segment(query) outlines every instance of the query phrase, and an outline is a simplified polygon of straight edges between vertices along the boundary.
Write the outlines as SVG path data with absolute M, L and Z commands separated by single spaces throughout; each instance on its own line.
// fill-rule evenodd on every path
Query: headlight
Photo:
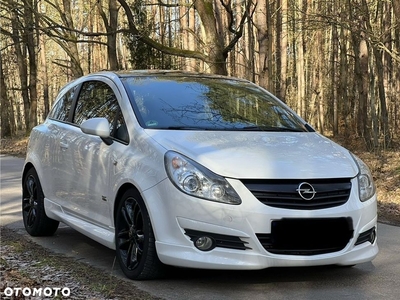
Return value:
M 178 153 L 169 150 L 165 155 L 164 161 L 167 173 L 170 179 L 175 186 L 186 194 L 207 200 L 237 205 L 241 203 L 241 199 L 225 178 L 218 175 L 190 159 Z
M 375 186 L 372 175 L 368 167 L 360 158 L 353 154 L 352 155 L 358 166 L 359 170 L 359 173 L 357 177 L 358 178 L 359 194 L 360 200 L 363 202 L 367 200 L 372 197 L 375 193 Z

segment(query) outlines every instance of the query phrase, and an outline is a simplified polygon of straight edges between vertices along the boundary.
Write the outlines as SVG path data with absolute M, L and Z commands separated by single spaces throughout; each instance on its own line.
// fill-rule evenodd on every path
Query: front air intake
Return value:
M 190 237 L 190 239 L 194 244 L 197 249 L 196 243 L 201 239 L 205 239 L 210 238 L 214 243 L 214 248 L 217 247 L 241 250 L 252 249 L 246 246 L 247 242 L 241 240 L 239 237 L 235 236 L 206 232 L 188 229 L 185 229 L 185 234 Z
M 359 245 L 364 243 L 366 242 L 370 242 L 372 245 L 375 241 L 376 237 L 376 228 L 374 227 L 360 234 L 355 244 L 355 245 Z

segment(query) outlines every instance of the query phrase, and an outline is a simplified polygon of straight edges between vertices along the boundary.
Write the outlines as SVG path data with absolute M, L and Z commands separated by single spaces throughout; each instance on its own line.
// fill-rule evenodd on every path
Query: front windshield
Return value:
M 142 127 L 156 129 L 207 130 L 245 130 L 280 131 L 306 131 L 300 119 L 296 116 L 277 100 L 261 89 L 252 84 L 239 81 L 215 78 L 198 77 L 126 77 L 122 79 L 130 97 L 137 117 Z

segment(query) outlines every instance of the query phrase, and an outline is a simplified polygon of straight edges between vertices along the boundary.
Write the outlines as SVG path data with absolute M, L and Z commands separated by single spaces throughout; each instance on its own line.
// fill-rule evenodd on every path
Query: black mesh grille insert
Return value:
M 345 179 L 293 180 L 241 180 L 241 181 L 259 201 L 268 206 L 280 208 L 305 210 L 322 209 L 329 208 L 342 205 L 348 201 L 352 185 L 349 178 L 343 178 Z M 304 182 L 307 183 L 313 187 L 315 191 L 314 199 L 306 200 L 301 197 L 298 191 L 300 184 Z
M 351 218 L 328 218 L 324 219 L 284 219 L 271 222 L 271 234 L 264 234 L 260 233 L 256 235 L 261 244 L 268 252 L 276 254 L 295 255 L 314 255 L 335 252 L 342 250 L 353 236 L 353 226 Z

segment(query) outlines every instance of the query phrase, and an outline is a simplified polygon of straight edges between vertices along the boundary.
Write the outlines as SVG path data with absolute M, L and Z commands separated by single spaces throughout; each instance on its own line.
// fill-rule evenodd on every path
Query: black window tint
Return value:
M 69 114 L 77 87 L 77 85 L 69 90 L 62 96 L 60 98 L 55 104 L 49 114 L 49 118 L 54 119 L 65 122 L 68 121 Z
M 111 126 L 111 132 L 113 132 L 113 128 L 115 119 L 119 110 L 119 106 L 115 95 L 112 89 L 105 83 L 98 81 L 91 81 L 89 82 L 85 82 L 82 86 L 81 92 L 80 92 L 77 103 L 73 122 L 78 125 L 79 125 L 84 121 L 91 118 L 99 117 L 103 117 L 107 118 Z
M 115 126 L 113 131 L 111 135 L 116 139 L 125 143 L 128 143 L 129 141 L 129 137 L 127 127 L 121 111 L 122 110 L 119 110 L 115 122 Z

